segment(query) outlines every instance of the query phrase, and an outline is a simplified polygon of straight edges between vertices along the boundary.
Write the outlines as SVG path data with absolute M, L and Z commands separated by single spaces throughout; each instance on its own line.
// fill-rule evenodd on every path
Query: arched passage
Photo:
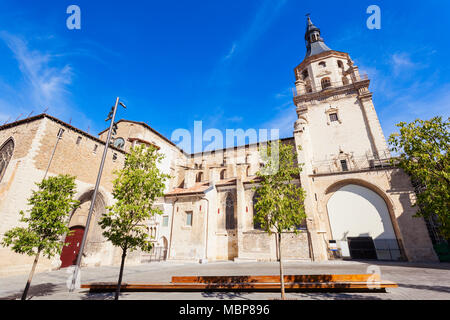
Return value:
M 69 221 L 69 229 L 71 230 L 71 234 L 67 235 L 64 241 L 65 245 L 62 251 L 60 258 L 62 262 L 61 267 L 62 268 L 75 264 L 79 252 L 82 239 L 85 229 L 93 192 L 93 190 L 90 190 L 82 195 L 78 200 L 80 201 L 80 205 L 72 214 Z M 84 252 L 86 254 L 94 254 L 99 251 L 104 240 L 101 227 L 99 226 L 98 221 L 101 216 L 105 211 L 106 204 L 103 195 L 98 191 L 89 228 L 87 240 Z
M 384 199 L 378 194 L 369 188 L 355 184 L 347 184 L 338 188 L 329 199 L 327 203 L 327 208 L 331 231 L 333 239 L 340 242 L 343 252 L 344 256 L 346 248 L 342 248 L 346 244 L 348 244 L 349 253 L 352 258 L 383 259 L 384 260 L 396 260 L 400 258 L 400 251 L 388 207 Z

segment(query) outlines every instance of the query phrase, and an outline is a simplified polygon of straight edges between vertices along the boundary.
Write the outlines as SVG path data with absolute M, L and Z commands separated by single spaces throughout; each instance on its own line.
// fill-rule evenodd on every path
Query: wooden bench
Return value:
M 180 292 L 201 291 L 246 291 L 250 292 L 265 291 L 276 292 L 280 290 L 280 277 L 275 275 L 268 276 L 173 276 L 171 283 L 123 283 L 121 287 L 121 291 L 145 291 L 149 292 L 166 291 Z M 398 286 L 397 284 L 389 281 L 382 281 L 378 274 L 345 274 L 337 275 L 334 274 L 330 275 L 284 275 L 286 291 L 295 291 L 299 292 L 306 291 L 375 291 L 385 292 L 385 288 L 394 288 Z M 117 287 L 117 283 L 108 283 L 103 282 L 99 283 L 82 284 L 80 288 L 86 288 L 93 292 L 108 292 L 115 291 Z

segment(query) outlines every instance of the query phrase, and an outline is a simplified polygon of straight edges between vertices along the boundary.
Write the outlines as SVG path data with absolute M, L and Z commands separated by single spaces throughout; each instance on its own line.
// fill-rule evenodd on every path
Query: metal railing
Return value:
M 326 83 L 326 87 L 322 87 L 322 83 L 319 81 L 314 83 L 316 88 L 315 91 L 312 85 L 312 83 L 309 87 L 311 91 L 307 90 L 307 86 L 306 85 L 302 88 L 303 87 L 297 88 L 298 87 L 292 88 L 292 89 L 294 97 L 300 96 L 303 95 L 311 94 L 327 90 L 334 88 L 349 86 L 353 85 L 353 84 L 358 82 L 367 80 L 369 79 L 367 74 L 362 74 L 354 83 L 350 78 L 347 83 L 342 82 L 344 81 L 328 82 Z
M 388 168 L 393 166 L 391 162 L 391 158 L 388 152 L 384 151 L 381 156 L 373 155 L 368 155 L 360 157 L 354 157 L 350 156 L 342 157 L 338 157 L 334 159 L 319 161 L 312 161 L 311 163 L 313 171 L 313 174 L 324 174 L 331 173 L 348 172 L 366 170 L 371 170 L 383 168 Z
M 162 246 L 157 246 L 159 247 L 153 247 L 149 253 L 145 254 L 142 255 L 141 262 L 148 262 L 165 261 L 167 258 L 167 248 Z

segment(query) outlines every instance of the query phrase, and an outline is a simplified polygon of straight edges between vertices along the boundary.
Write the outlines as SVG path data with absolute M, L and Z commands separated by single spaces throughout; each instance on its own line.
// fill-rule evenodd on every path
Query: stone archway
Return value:
M 86 192 L 79 197 L 80 205 L 71 215 L 68 227 L 73 232 L 64 239 L 65 245 L 61 254 L 62 267 L 66 266 L 71 261 L 75 261 L 79 253 L 79 247 L 86 225 L 87 219 L 92 197 L 94 191 L 92 190 Z M 96 255 L 101 249 L 105 240 L 102 234 L 102 230 L 98 223 L 99 219 L 106 210 L 106 204 L 104 196 L 98 191 L 95 203 L 92 216 L 89 227 L 87 239 L 83 254 L 90 257 L 88 258 L 101 262 L 101 257 L 95 257 Z
M 327 208 L 330 227 L 332 238 L 340 243 L 344 256 L 349 255 L 353 258 L 377 258 L 383 260 L 397 260 L 401 258 L 401 253 L 388 204 L 383 197 L 373 190 L 359 184 L 348 183 L 336 185 L 332 193 L 327 202 Z M 349 252 L 345 253 L 347 244 Z

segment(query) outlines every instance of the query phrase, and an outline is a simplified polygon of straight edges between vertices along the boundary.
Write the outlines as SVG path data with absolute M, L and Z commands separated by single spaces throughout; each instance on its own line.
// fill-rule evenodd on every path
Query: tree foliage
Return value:
M 152 146 L 148 147 L 142 145 L 132 149 L 129 155 L 127 155 L 123 169 L 115 172 L 118 177 L 114 180 L 113 195 L 116 201 L 114 205 L 107 208 L 108 212 L 103 215 L 99 222 L 101 228 L 105 230 L 102 234 L 115 245 L 125 250 L 132 251 L 138 249 L 145 251 L 150 251 L 152 247 L 149 234 L 144 224 L 146 220 L 157 214 L 163 214 L 158 208 L 154 208 L 153 204 L 156 199 L 164 195 L 165 181 L 170 176 L 160 172 L 157 166 L 163 159 L 163 155 L 158 153 L 156 148 Z
M 450 118 L 443 121 L 442 117 L 435 117 L 429 120 L 422 120 L 418 119 L 411 123 L 400 122 L 397 126 L 401 132 L 392 134 L 389 138 L 389 142 L 391 146 L 391 150 L 399 154 L 394 160 L 404 171 L 410 175 L 412 180 L 418 187 L 416 190 L 417 195 L 418 215 L 425 217 L 435 215 L 440 225 L 440 231 L 444 237 L 450 238 L 450 161 L 449 157 L 450 139 Z
M 277 142 L 268 143 L 267 148 L 262 150 L 261 155 L 264 166 L 256 175 L 261 179 L 259 185 L 253 189 L 257 192 L 257 201 L 255 205 L 255 210 L 254 221 L 260 225 L 261 229 L 269 233 L 275 232 L 280 233 L 286 231 L 298 232 L 297 227 L 302 224 L 306 216 L 303 203 L 305 195 L 304 190 L 295 184 L 291 183 L 294 178 L 298 178 L 301 170 L 299 166 L 294 163 L 294 148 L 290 145 L 284 144 Z
M 70 232 L 67 223 L 69 213 L 78 207 L 79 201 L 73 199 L 75 192 L 75 177 L 67 175 L 59 175 L 54 177 L 50 177 L 37 184 L 38 190 L 32 192 L 32 196 L 29 198 L 28 203 L 31 208 L 26 215 L 25 211 L 20 211 L 20 222 L 26 226 L 16 227 L 6 232 L 2 241 L 2 246 L 10 246 L 13 251 L 20 254 L 35 255 L 40 251 L 45 256 L 49 258 L 61 253 L 63 245 L 61 237 Z
M 257 194 L 257 201 L 255 205 L 254 221 L 265 231 L 270 235 L 274 232 L 277 234 L 277 248 L 280 270 L 281 298 L 285 300 L 284 276 L 283 272 L 281 244 L 282 240 L 282 232 L 291 231 L 297 234 L 298 228 L 306 218 L 304 207 L 305 192 L 302 188 L 293 183 L 293 179 L 299 178 L 300 168 L 294 161 L 294 150 L 291 145 L 283 144 L 277 141 L 267 143 L 267 147 L 261 150 L 261 157 L 264 163 L 263 168 L 256 173 L 260 181 L 259 186 L 253 188 Z

